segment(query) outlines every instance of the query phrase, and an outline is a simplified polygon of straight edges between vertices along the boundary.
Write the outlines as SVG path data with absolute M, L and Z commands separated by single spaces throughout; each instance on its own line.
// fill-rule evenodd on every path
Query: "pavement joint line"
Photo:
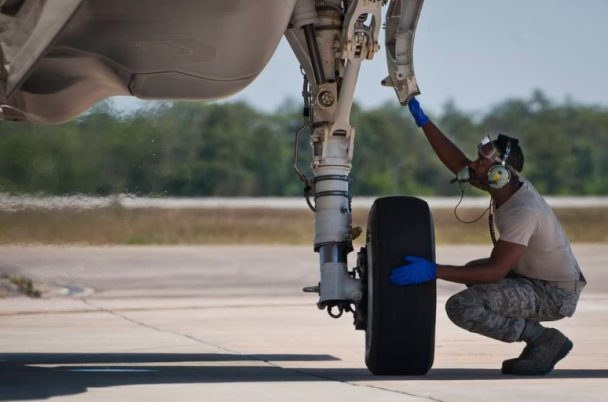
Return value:
M 438 402 L 444 402 L 443 400 L 429 396 L 419 395 L 403 391 L 377 386 L 371 385 L 356 384 L 352 384 L 352 385 L 357 386 L 361 386 L 380 390 L 409 396 L 433 401 Z
M 359 384 L 352 382 L 344 380 L 340 380 L 339 378 L 334 378 L 330 376 L 326 376 L 314 373 L 303 372 L 303 371 L 296 369 L 291 369 L 282 367 L 273 363 L 266 362 L 277 367 L 293 371 L 297 373 L 322 379 L 335 382 L 338 382 L 355 387 L 362 387 L 367 388 L 393 393 L 404 395 L 417 398 L 429 400 L 437 402 L 444 402 L 443 400 L 429 396 L 419 395 L 407 392 L 383 387 L 366 384 Z
M 95 304 L 89 301 L 85 298 L 79 298 L 83 303 L 87 305 L 97 309 L 98 311 L 107 313 L 113 315 L 136 325 L 152 330 L 163 333 L 167 333 L 175 335 L 189 339 L 194 341 L 200 343 L 234 354 L 243 355 L 236 351 L 217 345 L 211 343 L 187 334 L 183 334 L 178 332 L 167 330 L 150 325 L 133 319 L 126 316 L 115 311 Z
M 94 308 L 96 312 L 103 312 L 113 315 L 138 326 L 158 332 L 171 334 L 189 339 L 224 351 L 233 354 L 241 356 L 246 360 L 262 362 L 272 367 L 287 371 L 295 372 L 300 375 L 316 377 L 328 381 L 337 382 L 355 387 L 363 387 L 377 390 L 405 395 L 417 398 L 425 399 L 437 402 L 443 402 L 442 400 L 428 396 L 418 395 L 406 392 L 383 387 L 356 383 L 314 373 L 307 372 L 297 369 L 285 367 L 279 365 L 268 360 L 255 358 L 255 355 L 246 355 L 238 351 L 208 342 L 194 336 L 174 331 L 159 328 L 130 318 L 113 310 L 95 304 L 84 298 L 78 298 L 85 304 Z
M 111 310 L 115 312 L 133 312 L 156 311 L 189 310 L 201 310 L 227 308 L 272 308 L 295 307 L 302 307 L 312 305 L 308 302 L 303 302 L 301 303 L 265 304 L 244 304 L 232 305 L 228 304 L 224 305 L 204 306 L 186 306 L 164 307 L 144 307 L 120 308 Z M 42 315 L 96 313 L 100 311 L 98 306 L 91 304 L 89 305 L 96 308 L 94 310 L 88 309 L 76 309 L 49 311 L 21 311 L 6 313 L 0 313 L 0 317 L 6 317 L 28 315 Z M 85 299 L 79 298 L 81 300 Z

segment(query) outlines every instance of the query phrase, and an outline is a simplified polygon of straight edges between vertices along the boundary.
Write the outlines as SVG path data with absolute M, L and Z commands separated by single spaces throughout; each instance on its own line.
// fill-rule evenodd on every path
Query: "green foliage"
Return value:
M 0 192 L 60 194 L 80 193 L 95 194 L 132 193 L 144 195 L 209 196 L 237 196 L 300 195 L 303 188 L 292 169 L 294 132 L 301 123 L 300 106 L 290 101 L 273 114 L 263 114 L 244 103 L 210 104 L 195 102 L 166 103 L 132 114 L 119 114 L 108 102 L 100 104 L 76 120 L 60 126 L 47 127 L 21 123 L 0 122 Z M 578 105 L 569 100 L 559 105 L 537 90 L 529 99 L 512 99 L 497 104 L 482 116 L 473 116 L 462 111 L 451 101 L 433 119 L 444 132 L 471 157 L 475 157 L 476 144 L 484 134 L 503 132 L 520 139 L 525 155 L 524 173 L 544 194 L 570 194 L 591 195 L 608 194 L 608 109 L 597 106 Z M 363 110 L 354 105 L 350 120 L 356 129 L 356 145 L 353 166 L 353 193 L 359 195 L 401 194 L 456 195 L 456 188 L 448 184 L 451 175 L 435 156 L 431 148 L 405 108 L 392 103 L 372 110 Z M 310 176 L 310 149 L 306 130 L 298 143 L 300 169 Z

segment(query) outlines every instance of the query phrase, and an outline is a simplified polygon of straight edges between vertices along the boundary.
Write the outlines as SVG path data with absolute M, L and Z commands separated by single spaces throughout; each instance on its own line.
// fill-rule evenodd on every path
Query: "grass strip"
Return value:
M 311 211 L 262 208 L 215 209 L 211 208 L 177 209 L 146 208 L 128 209 L 117 206 L 84 210 L 69 208 L 53 211 L 37 209 L 22 210 L 13 212 L 0 211 L 0 244 L 54 244 L 112 245 L 213 244 L 291 244 L 312 245 L 314 237 L 314 215 Z M 556 213 L 572 242 L 584 242 L 603 243 L 608 242 L 608 208 L 556 208 Z M 433 211 L 437 244 L 481 244 L 490 242 L 487 215 L 472 225 L 463 224 L 457 221 L 451 209 L 440 208 Z M 353 213 L 353 225 L 362 227 L 365 232 L 368 210 L 356 209 Z M 479 216 L 484 209 L 470 208 L 458 210 L 462 219 L 471 220 Z M 365 236 L 361 236 L 356 243 L 360 245 Z

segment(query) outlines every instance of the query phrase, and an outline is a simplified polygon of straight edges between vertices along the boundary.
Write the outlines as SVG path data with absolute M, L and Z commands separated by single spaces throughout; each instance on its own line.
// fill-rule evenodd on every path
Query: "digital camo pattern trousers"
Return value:
M 567 307 L 573 295 L 549 282 L 521 277 L 515 278 L 506 278 L 497 283 L 474 285 L 450 297 L 446 303 L 446 311 L 449 318 L 457 325 L 469 331 L 477 333 L 506 342 L 519 341 L 527 320 L 539 322 L 557 320 L 573 314 L 576 300 L 571 308 Z

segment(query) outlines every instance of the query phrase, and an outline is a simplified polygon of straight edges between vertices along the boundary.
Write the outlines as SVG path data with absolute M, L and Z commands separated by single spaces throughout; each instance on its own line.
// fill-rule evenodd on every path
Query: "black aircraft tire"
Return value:
M 374 375 L 425 375 L 433 364 L 434 356 L 436 306 L 436 282 L 432 281 L 418 285 L 402 287 L 392 284 L 389 278 L 392 269 L 404 264 L 403 257 L 407 255 L 423 257 L 435 262 L 434 233 L 431 213 L 426 202 L 415 197 L 382 197 L 375 201 L 369 213 L 366 244 L 367 260 L 367 295 L 366 344 L 366 365 Z

